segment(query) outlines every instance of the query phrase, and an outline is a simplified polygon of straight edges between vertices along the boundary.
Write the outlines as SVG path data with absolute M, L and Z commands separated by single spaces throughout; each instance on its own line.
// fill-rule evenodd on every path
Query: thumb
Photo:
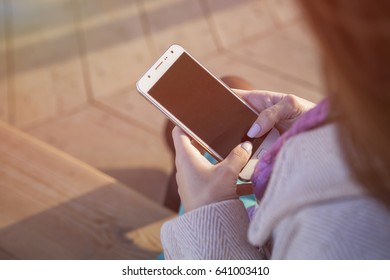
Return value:
M 222 163 L 223 166 L 229 166 L 229 170 L 230 170 L 235 174 L 233 175 L 238 175 L 247 163 L 250 158 L 252 151 L 252 143 L 248 141 L 247 141 L 243 143 L 234 148 L 230 153 L 224 160 Z

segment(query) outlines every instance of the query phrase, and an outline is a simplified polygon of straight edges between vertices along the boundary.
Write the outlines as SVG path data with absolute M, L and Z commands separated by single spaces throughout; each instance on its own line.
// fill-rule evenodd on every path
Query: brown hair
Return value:
M 314 31 L 322 50 L 327 79 L 328 89 L 331 96 L 332 111 L 339 115 L 338 126 L 338 134 L 346 161 L 354 178 L 376 198 L 390 207 L 390 73 L 390 0 L 384 0 L 299 0 L 307 20 Z

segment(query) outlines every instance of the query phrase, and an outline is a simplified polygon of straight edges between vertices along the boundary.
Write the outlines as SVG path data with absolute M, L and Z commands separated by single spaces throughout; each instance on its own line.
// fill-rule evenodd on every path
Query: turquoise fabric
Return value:
M 255 195 L 253 194 L 250 195 L 242 196 L 239 198 L 243 203 L 246 209 L 253 206 L 257 205 L 257 201 Z
M 157 257 L 156 260 L 165 260 L 164 252 L 160 253 Z
M 206 151 L 203 155 L 210 163 L 214 165 L 218 163 L 218 161 L 211 155 L 207 152 Z

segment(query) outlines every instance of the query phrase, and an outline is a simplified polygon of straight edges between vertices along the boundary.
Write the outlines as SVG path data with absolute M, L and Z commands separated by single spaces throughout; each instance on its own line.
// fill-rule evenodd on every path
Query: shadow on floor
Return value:
M 149 251 L 139 247 L 126 236 L 128 232 L 172 215 L 170 211 L 160 207 L 134 192 L 123 186 L 114 183 L 103 186 L 96 190 L 44 210 L 0 229 L 0 258 L 31 259 L 154 259 L 159 253 Z M 23 205 L 23 209 L 43 208 L 41 204 L 31 200 L 31 205 Z
M 164 172 L 160 170 L 152 169 L 104 169 L 100 169 L 102 172 L 114 178 L 118 181 L 130 187 L 134 190 L 161 205 L 164 203 L 168 183 L 169 179 L 169 175 Z

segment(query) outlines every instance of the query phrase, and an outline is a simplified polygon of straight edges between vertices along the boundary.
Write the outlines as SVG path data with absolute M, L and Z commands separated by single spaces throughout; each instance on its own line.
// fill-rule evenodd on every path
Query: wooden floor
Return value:
M 159 112 L 139 96 L 135 89 L 135 82 L 159 54 L 173 43 L 181 44 L 218 76 L 233 74 L 245 77 L 258 88 L 292 93 L 317 102 L 324 90 L 321 79 L 318 55 L 310 34 L 302 22 L 301 16 L 291 0 L 103 0 L 0 0 L 0 120 L 24 131 L 112 177 L 129 188 L 153 201 L 158 205 L 162 204 L 173 162 L 163 137 L 165 119 Z M 13 211 L 12 205 L 6 211 Z M 2 224 L 3 231 L 7 225 Z
M 150 233 L 158 234 L 158 230 L 142 231 L 148 234 L 140 234 L 138 229 L 173 215 L 171 211 L 162 207 L 112 178 L 80 161 L 7 125 L 0 123 L 0 251 L 9 258 L 38 259 L 142 259 L 155 258 L 161 249 Z M 143 238 L 153 242 L 142 242 Z

